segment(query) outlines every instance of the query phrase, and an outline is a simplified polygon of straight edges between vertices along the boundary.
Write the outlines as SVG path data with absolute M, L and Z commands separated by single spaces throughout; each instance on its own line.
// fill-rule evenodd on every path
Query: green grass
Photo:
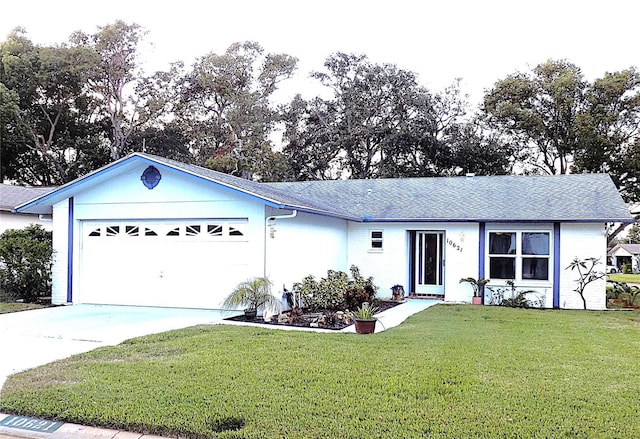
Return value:
M 203 326 L 135 339 L 114 347 L 103 348 L 10 377 L 0 396 L 0 411 L 134 431 L 194 438 L 430 438 L 605 438 L 640 437 L 640 418 L 637 412 L 640 377 L 640 313 L 631 311 L 590 312 L 582 311 L 546 311 L 458 305 L 440 305 L 417 314 L 398 327 L 373 335 L 308 333 L 233 326 Z
M 0 302 L 0 314 L 6 313 L 23 311 L 42 308 L 44 307 L 44 305 L 29 303 L 14 303 Z
M 640 284 L 640 274 L 611 274 L 607 275 L 607 280 L 619 282 L 632 283 L 636 283 Z

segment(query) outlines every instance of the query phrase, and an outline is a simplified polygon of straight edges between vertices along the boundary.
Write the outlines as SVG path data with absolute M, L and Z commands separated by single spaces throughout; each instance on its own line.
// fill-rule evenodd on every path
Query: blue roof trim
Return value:
M 616 219 L 612 218 L 606 219 L 548 219 L 541 220 L 527 219 L 448 219 L 444 218 L 438 219 L 381 219 L 373 218 L 369 216 L 356 219 L 360 222 L 373 223 L 444 223 L 547 223 L 552 224 L 557 222 L 566 223 L 601 223 L 606 222 L 627 223 L 631 223 L 634 221 L 627 218 L 623 219 Z

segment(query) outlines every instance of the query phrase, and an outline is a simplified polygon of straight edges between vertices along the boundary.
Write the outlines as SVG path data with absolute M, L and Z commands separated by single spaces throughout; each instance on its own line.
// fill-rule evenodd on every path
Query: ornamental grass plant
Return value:
M 637 415 L 640 370 L 632 365 L 640 363 L 640 313 L 631 311 L 595 312 L 519 309 L 462 305 L 438 305 L 415 315 L 397 327 L 366 337 L 344 333 L 323 334 L 225 325 L 201 326 L 133 339 L 116 346 L 102 348 L 9 377 L 0 395 L 0 411 L 154 434 L 192 438 L 426 438 L 530 438 L 555 437 L 614 438 L 640 437 L 640 419 Z

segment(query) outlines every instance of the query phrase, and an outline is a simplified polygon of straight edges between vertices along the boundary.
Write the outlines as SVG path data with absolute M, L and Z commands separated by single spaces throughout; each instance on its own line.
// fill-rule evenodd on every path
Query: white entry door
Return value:
M 413 279 L 414 293 L 419 294 L 444 294 L 444 232 L 440 231 L 414 231 L 413 254 Z

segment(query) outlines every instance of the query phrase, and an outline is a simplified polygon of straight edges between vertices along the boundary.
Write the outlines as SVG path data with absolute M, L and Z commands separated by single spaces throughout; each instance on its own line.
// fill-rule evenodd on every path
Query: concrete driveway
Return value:
M 235 313 L 211 310 L 144 307 L 100 305 L 71 305 L 4 314 L 0 314 L 0 390 L 8 375 L 103 346 L 118 344 L 127 339 L 202 324 L 213 324 Z

